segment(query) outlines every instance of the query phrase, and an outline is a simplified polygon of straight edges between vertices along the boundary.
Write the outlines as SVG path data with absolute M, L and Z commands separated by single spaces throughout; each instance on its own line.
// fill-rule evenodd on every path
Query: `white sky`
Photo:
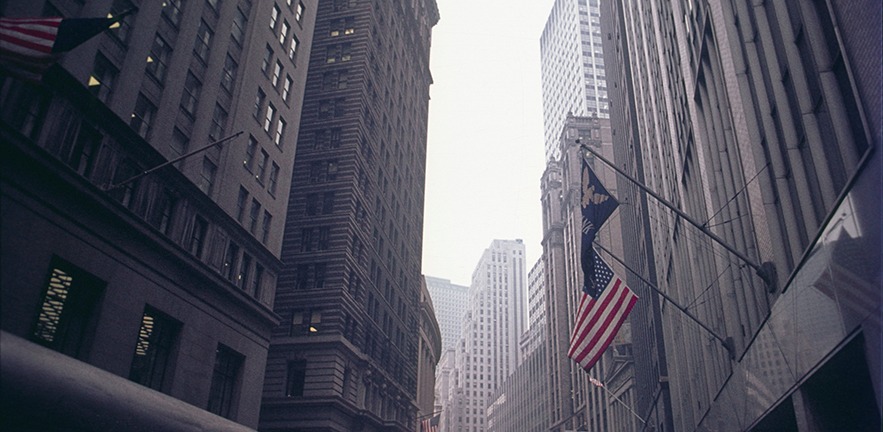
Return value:
M 423 274 L 450 280 L 454 283 L 468 286 L 475 266 L 484 250 L 496 239 L 523 239 L 526 246 L 528 271 L 541 255 L 541 236 L 540 177 L 545 166 L 543 149 L 542 108 L 540 85 L 539 39 L 554 0 L 437 0 L 441 21 L 434 27 L 431 51 L 431 70 L 434 82 L 430 90 L 429 121 L 423 252 Z

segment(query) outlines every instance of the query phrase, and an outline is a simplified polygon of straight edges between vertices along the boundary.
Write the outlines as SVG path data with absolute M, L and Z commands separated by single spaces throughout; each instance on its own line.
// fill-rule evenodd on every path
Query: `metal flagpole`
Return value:
M 172 160 L 163 163 L 157 166 L 144 171 L 141 173 L 114 185 L 110 185 L 105 191 L 106 192 L 113 190 L 152 173 L 169 165 L 171 165 L 184 159 L 206 150 L 212 147 L 233 139 L 244 133 L 244 131 L 239 131 L 239 132 L 211 143 L 205 146 L 190 152 Z
M 598 380 L 593 377 L 588 378 L 592 384 L 603 389 L 608 395 L 620 403 L 624 406 L 639 420 L 646 425 L 646 421 L 641 417 L 627 404 L 612 392 L 602 383 Z
M 583 149 L 593 155 L 651 196 L 705 234 L 714 241 L 754 269 L 756 273 L 766 284 L 768 288 L 771 292 L 776 280 L 771 276 L 770 268 L 766 268 L 758 264 L 745 255 L 726 243 L 724 240 L 709 230 L 705 225 L 700 223 L 644 185 L 626 173 L 614 164 L 592 149 L 585 144 L 581 144 L 579 138 L 575 141 Z
M 731 360 L 735 360 L 736 356 L 734 343 L 732 337 L 728 337 L 724 338 L 720 336 L 712 329 L 700 321 L 686 309 L 678 304 L 675 300 L 662 291 L 655 285 L 650 282 L 637 272 L 629 267 L 625 262 L 601 245 L 596 242 L 593 245 L 605 252 L 611 257 L 646 284 L 650 289 L 657 293 L 692 320 L 710 333 L 713 337 L 719 341 L 728 352 Z

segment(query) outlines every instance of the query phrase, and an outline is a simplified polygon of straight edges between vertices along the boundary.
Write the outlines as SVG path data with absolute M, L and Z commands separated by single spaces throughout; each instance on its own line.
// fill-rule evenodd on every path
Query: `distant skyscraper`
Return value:
M 273 335 L 267 366 L 261 421 L 261 430 L 288 430 L 314 427 L 317 417 L 327 420 L 322 430 L 370 430 L 413 431 L 416 427 L 416 404 L 423 216 L 429 88 L 432 81 L 429 66 L 431 30 L 440 18 L 435 1 L 381 2 L 346 0 L 316 1 L 317 26 L 309 70 L 282 251 L 283 262 L 274 309 L 284 321 Z
M 469 309 L 465 317 L 463 330 L 456 354 L 457 381 L 456 386 L 459 391 L 449 391 L 449 395 L 459 398 L 456 404 L 448 402 L 448 406 L 463 408 L 454 415 L 447 415 L 444 424 L 447 431 L 467 430 L 484 431 L 486 427 L 486 409 L 493 392 L 517 367 L 521 358 L 518 340 L 525 328 L 527 315 L 525 246 L 521 240 L 494 240 L 489 248 L 485 250 L 473 273 L 469 294 Z M 463 402 L 462 407 L 458 407 L 459 400 Z
M 452 349 L 456 347 L 457 342 L 461 336 L 463 319 L 468 307 L 468 287 L 454 284 L 450 280 L 426 276 L 426 284 L 430 294 L 442 335 L 442 350 Z
M 540 257 L 528 273 L 528 322 L 529 324 L 521 338 L 522 350 L 525 357 L 540 346 L 544 344 L 546 336 L 545 332 L 546 320 L 546 305 L 545 276 L 543 260 Z
M 558 156 L 559 140 L 567 115 L 608 117 L 608 104 L 601 36 L 599 0 L 555 0 L 540 40 L 543 108 L 545 155 L 547 160 Z

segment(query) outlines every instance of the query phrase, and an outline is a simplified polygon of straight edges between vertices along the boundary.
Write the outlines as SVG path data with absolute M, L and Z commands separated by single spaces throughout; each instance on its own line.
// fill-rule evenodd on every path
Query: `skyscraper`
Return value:
M 555 0 L 540 39 L 545 158 L 558 157 L 558 140 L 567 115 L 608 117 L 607 93 L 600 27 L 600 13 L 598 0 Z
M 430 83 L 429 60 L 431 30 L 439 19 L 436 1 L 378 2 L 363 0 L 330 0 L 316 3 L 317 17 L 287 217 L 282 252 L 284 267 L 279 279 L 274 310 L 284 320 L 273 335 L 267 367 L 261 419 L 262 430 L 285 430 L 305 428 L 346 431 L 355 429 L 412 431 L 416 428 L 417 351 L 428 97 Z
M 3 16 L 97 17 L 133 11 L 122 23 L 69 52 L 37 83 L 21 82 L 10 76 L 0 76 L 0 115 L 4 158 L 2 258 L 3 331 L 79 359 L 76 376 L 94 366 L 253 428 L 257 426 L 265 363 L 271 328 L 278 322 L 271 310 L 277 276 L 281 269 L 281 242 L 308 58 L 315 14 L 315 1 L 199 1 L 62 0 L 3 3 Z M 141 176 L 144 171 L 240 131 L 238 138 L 189 157 L 161 171 Z M 35 421 L 63 421 L 51 410 L 39 412 Z M 131 385 L 107 379 L 103 384 L 118 389 Z M 126 421 L 143 421 L 141 417 L 115 413 Z M 145 401 L 139 387 L 126 391 Z M 92 414 L 85 406 L 75 415 Z M 4 398 L 14 393 L 4 387 Z M 95 414 L 86 419 L 109 418 Z
M 474 270 L 469 291 L 469 308 L 465 317 L 462 334 L 456 353 L 457 376 L 455 389 L 448 392 L 456 400 L 446 403 L 452 410 L 445 413 L 444 429 L 449 431 L 466 430 L 486 431 L 486 410 L 494 391 L 517 367 L 522 360 L 518 341 L 525 328 L 527 317 L 526 274 L 525 249 L 522 240 L 494 240 L 484 252 Z
M 608 1 L 603 9 L 611 25 L 605 31 L 617 54 L 608 56 L 613 99 L 612 121 L 631 153 L 628 170 L 641 174 L 650 188 L 672 202 L 722 240 L 719 244 L 654 202 L 647 206 L 652 238 L 642 246 L 652 246 L 654 263 L 638 264 L 653 274 L 660 288 L 691 311 L 717 333 L 734 339 L 732 355 L 676 310 L 662 309 L 654 327 L 664 335 L 665 354 L 672 420 L 654 422 L 659 430 L 685 431 L 730 428 L 745 430 L 880 430 L 881 313 L 880 272 L 880 263 L 881 129 L 881 8 L 875 2 L 789 1 L 753 4 L 722 1 Z M 742 253 L 743 259 L 725 249 L 721 242 Z
M 442 351 L 455 348 L 462 332 L 463 318 L 468 307 L 468 287 L 451 283 L 451 280 L 426 276 L 426 284 L 432 298 L 432 301 L 442 334 Z

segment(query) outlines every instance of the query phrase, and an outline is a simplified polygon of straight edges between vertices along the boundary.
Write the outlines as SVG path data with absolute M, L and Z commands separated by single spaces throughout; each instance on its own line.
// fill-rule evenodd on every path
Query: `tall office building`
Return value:
M 118 28 L 109 29 L 66 54 L 36 83 L 0 75 L 0 115 L 3 151 L 2 287 L 4 356 L 22 355 L 25 362 L 3 361 L 3 402 L 22 403 L 14 418 L 35 422 L 25 428 L 49 430 L 55 422 L 99 431 L 123 423 L 127 429 L 174 429 L 202 417 L 191 405 L 256 428 L 270 331 L 278 323 L 272 309 L 277 276 L 281 270 L 281 242 L 315 10 L 315 1 L 213 1 L 49 0 L 3 3 L 0 9 L 5 17 L 100 17 L 132 10 Z M 137 174 L 239 131 L 243 135 L 148 175 Z M 47 372 L 33 369 L 47 363 L 62 376 L 41 388 L 34 378 Z M 62 393 L 70 400 L 95 402 L 70 411 L 55 402 Z M 23 381 L 28 396 L 6 385 L 11 375 Z M 5 344 L 17 336 L 30 341 L 10 350 Z M 102 378 L 65 387 L 66 380 L 98 377 Z M 135 415 L 135 405 L 151 411 L 153 415 Z M 41 345 L 68 355 L 62 358 L 35 345 Z M 87 393 L 95 387 L 117 393 Z M 189 414 L 164 416 L 177 408 Z M 24 369 L 6 369 L 15 363 Z
M 523 356 L 525 357 L 539 347 L 545 344 L 546 332 L 545 276 L 542 258 L 540 257 L 528 273 L 528 326 L 522 336 L 520 342 Z
M 457 391 L 448 391 L 457 400 L 446 404 L 459 410 L 445 416 L 445 431 L 468 430 L 485 431 L 487 426 L 486 410 L 494 391 L 517 367 L 521 360 L 519 338 L 525 329 L 527 313 L 525 246 L 521 240 L 494 240 L 484 252 L 473 273 L 469 293 L 469 308 L 465 316 L 463 331 L 456 351 Z
M 425 276 L 426 284 L 429 291 L 442 334 L 442 351 L 455 348 L 461 335 L 463 319 L 468 307 L 468 287 L 451 283 L 451 280 Z
M 415 430 L 417 413 L 417 360 L 425 168 L 431 31 L 439 19 L 436 1 L 387 2 L 363 0 L 331 0 L 316 3 L 316 25 L 282 250 L 284 268 L 278 283 L 274 310 L 284 321 L 274 332 L 267 364 L 261 420 L 262 430 Z
M 555 0 L 540 39 L 545 156 L 547 160 L 559 157 L 558 140 L 567 115 L 608 117 L 607 93 L 600 27 L 600 13 L 598 0 Z
M 740 258 L 651 200 L 648 206 L 654 264 L 644 263 L 662 289 L 720 335 L 734 340 L 732 354 L 677 310 L 662 307 L 660 325 L 664 337 L 665 353 L 672 420 L 654 422 L 658 430 L 879 430 L 881 426 L 881 298 L 880 285 L 881 203 L 881 10 L 877 2 L 789 1 L 754 4 L 720 1 L 631 2 L 605 0 L 604 12 L 612 23 L 604 35 L 615 48 L 607 63 L 610 74 L 614 107 L 635 106 L 610 113 L 618 135 L 632 135 L 625 144 L 637 147 L 629 167 L 642 175 L 649 187 L 690 215 L 744 257 Z

